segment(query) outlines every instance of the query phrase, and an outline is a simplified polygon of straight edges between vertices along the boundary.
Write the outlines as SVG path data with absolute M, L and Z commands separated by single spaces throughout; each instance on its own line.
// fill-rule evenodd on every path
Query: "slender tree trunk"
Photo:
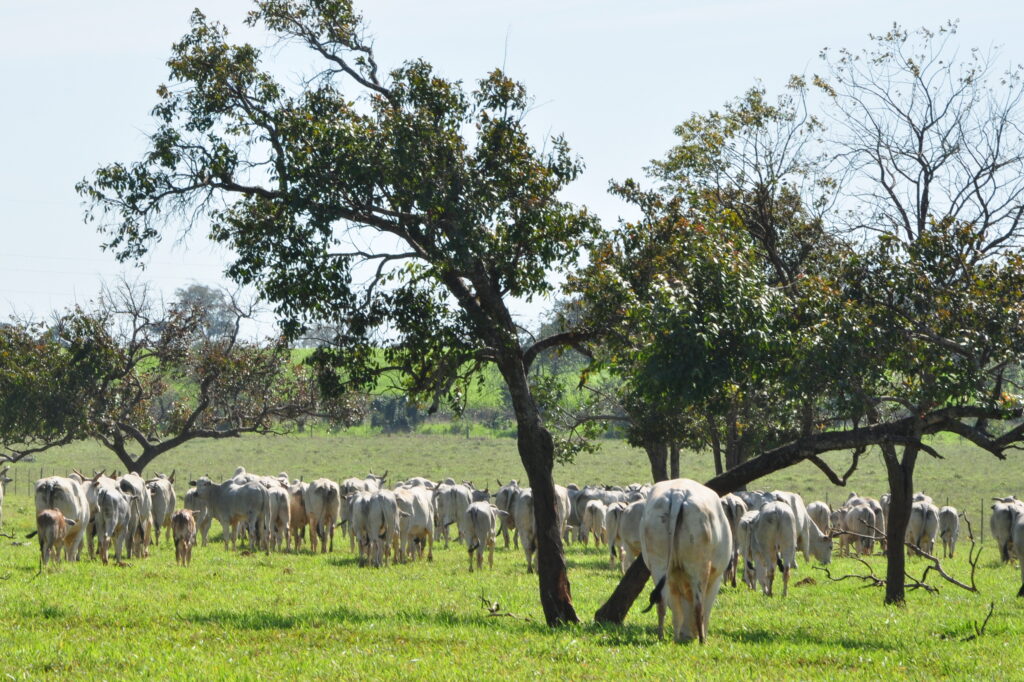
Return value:
M 552 436 L 543 424 L 539 411 L 531 393 L 522 359 L 518 357 L 499 364 L 509 389 L 517 420 L 518 448 L 533 494 L 537 544 L 537 570 L 541 603 L 547 624 L 553 626 L 579 622 L 573 606 L 560 530 L 558 525 L 553 477 L 554 447 Z
M 913 474 L 918 449 L 913 446 L 906 446 L 901 461 L 896 452 L 896 448 L 890 443 L 882 445 L 883 457 L 886 464 L 891 498 L 886 530 L 887 542 L 886 552 L 887 556 L 886 588 L 884 602 L 888 604 L 904 605 L 905 601 L 905 584 L 906 556 L 904 542 L 910 515 L 913 496 Z

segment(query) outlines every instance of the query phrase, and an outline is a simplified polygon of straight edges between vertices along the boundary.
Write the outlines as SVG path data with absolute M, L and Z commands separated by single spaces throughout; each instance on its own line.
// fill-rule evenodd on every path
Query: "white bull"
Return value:
M 933 503 L 921 500 L 913 503 L 905 537 L 906 541 L 917 548 L 922 552 L 932 554 L 934 550 L 934 544 L 938 529 L 938 510 Z
M 401 561 L 418 557 L 422 559 L 426 545 L 428 562 L 433 560 L 432 550 L 434 526 L 433 509 L 430 489 L 423 486 L 410 486 L 397 489 L 395 495 L 400 515 L 399 524 L 399 557 Z
M 476 563 L 478 569 L 482 569 L 484 549 L 488 551 L 488 567 L 493 569 L 493 560 L 496 520 L 500 512 L 497 508 L 488 502 L 479 501 L 471 503 L 466 511 L 463 523 L 466 533 L 466 541 L 469 559 L 469 571 L 473 573 L 473 556 L 476 552 Z
M 61 512 L 68 529 L 62 540 L 66 559 L 70 561 L 78 561 L 85 534 L 85 529 L 90 520 L 90 507 L 83 486 L 72 478 L 54 476 L 38 480 L 35 485 L 35 504 L 37 514 L 49 509 L 55 509 Z
M 729 524 L 716 493 L 700 483 L 687 479 L 676 479 L 658 483 L 652 489 L 643 514 L 641 543 L 643 556 L 656 585 L 651 595 L 651 605 L 658 605 L 658 637 L 663 635 L 666 603 L 672 612 L 674 639 L 678 642 L 691 640 L 695 637 L 704 644 L 711 612 L 730 559 L 732 540 Z
M 140 558 L 148 556 L 148 546 L 152 539 L 152 503 L 145 481 L 139 474 L 132 472 L 124 475 L 117 479 L 118 488 L 128 496 L 135 498 L 138 504 L 130 507 L 130 517 L 126 540 L 128 555 Z
M 316 553 L 318 539 L 321 544 L 321 554 L 333 550 L 333 542 L 334 530 L 340 512 L 341 494 L 339 485 L 333 481 L 325 478 L 319 478 L 309 483 L 303 497 L 310 534 L 310 543 L 312 552 Z
M 240 484 L 231 479 L 215 485 L 208 477 L 204 476 L 191 483 L 196 487 L 197 498 L 203 502 L 211 516 L 218 519 L 222 527 L 225 550 L 230 545 L 233 550 L 236 544 L 235 524 L 244 524 L 249 532 L 249 551 L 257 551 L 261 545 L 269 555 L 269 538 L 265 533 L 262 537 L 259 529 L 270 529 L 270 499 L 268 490 L 260 484 L 255 482 Z
M 115 563 L 122 565 L 122 550 L 127 539 L 132 518 L 138 518 L 138 499 L 113 486 L 106 486 L 98 489 L 96 516 L 94 520 L 98 543 L 98 553 L 103 564 L 107 564 L 110 545 L 114 543 Z

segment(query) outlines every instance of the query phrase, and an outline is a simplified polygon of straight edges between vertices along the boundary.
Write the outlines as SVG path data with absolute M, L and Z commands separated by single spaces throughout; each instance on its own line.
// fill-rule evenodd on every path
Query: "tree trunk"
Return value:
M 886 530 L 887 546 L 886 550 L 887 560 L 886 586 L 884 604 L 904 605 L 905 601 L 905 567 L 906 556 L 904 542 L 912 505 L 913 493 L 913 474 L 918 449 L 913 446 L 905 446 L 902 461 L 897 457 L 895 446 L 891 444 L 883 444 L 882 449 L 889 481 L 889 489 L 891 497 Z
M 707 417 L 708 433 L 712 448 L 714 460 L 715 471 L 715 475 L 719 476 L 724 473 L 721 442 L 718 431 L 717 426 L 713 417 L 709 415 Z
M 595 614 L 595 621 L 599 623 L 621 624 L 624 620 L 633 603 L 642 592 L 650 577 L 650 572 L 642 557 L 634 561 L 630 568 L 622 578 L 611 596 L 598 610 Z M 661 444 L 662 462 L 660 477 L 654 466 L 655 459 L 650 446 L 645 446 L 651 461 L 654 479 L 656 483 L 667 479 L 664 464 L 665 445 Z M 678 467 L 678 449 L 676 449 L 676 467 Z
M 553 478 L 554 444 L 550 433 L 543 424 L 538 408 L 530 391 L 525 367 L 520 356 L 506 359 L 498 363 L 508 387 L 517 419 L 518 450 L 531 487 L 533 496 L 537 547 L 537 569 L 541 603 L 547 624 L 553 626 L 579 622 L 573 606 L 560 530 L 556 514 L 556 504 Z
M 680 478 L 680 445 L 676 442 L 672 442 L 670 448 L 670 478 L 674 480 Z
M 654 440 L 649 440 L 644 442 L 644 448 L 648 456 L 651 468 L 652 477 L 655 482 L 668 479 L 668 471 L 667 467 L 668 459 L 668 446 L 664 441 Z

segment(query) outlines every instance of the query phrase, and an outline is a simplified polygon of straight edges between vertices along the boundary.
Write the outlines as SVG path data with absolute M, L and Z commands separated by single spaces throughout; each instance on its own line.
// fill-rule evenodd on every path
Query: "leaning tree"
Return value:
M 459 405 L 467 383 L 486 362 L 495 364 L 508 387 L 517 423 L 519 453 L 533 490 L 536 509 L 540 598 L 548 624 L 576 622 L 556 516 L 552 474 L 554 447 L 528 378 L 530 366 L 543 350 L 580 341 L 581 332 L 565 332 L 524 345 L 510 303 L 550 292 L 555 273 L 572 265 L 598 223 L 587 211 L 559 200 L 559 192 L 582 171 L 562 137 L 549 138 L 541 151 L 532 144 L 524 123 L 531 102 L 524 87 L 496 69 L 470 89 L 435 72 L 428 62 L 416 58 L 382 74 L 361 17 L 348 1 L 260 0 L 247 19 L 284 43 L 308 51 L 314 70 L 297 86 L 278 80 L 256 47 L 228 42 L 226 29 L 195 11 L 190 32 L 171 49 L 169 83 L 160 88 L 150 149 L 139 162 L 105 166 L 79 186 L 108 237 L 108 245 L 124 259 L 141 256 L 175 217 L 190 225 L 208 219 L 211 238 L 230 247 L 235 255 L 227 273 L 240 283 L 254 285 L 275 307 L 287 336 L 300 337 L 307 326 L 326 325 L 337 333 L 312 356 L 325 391 L 337 393 L 373 384 L 383 371 L 400 377 L 410 395 L 435 407 L 444 400 Z

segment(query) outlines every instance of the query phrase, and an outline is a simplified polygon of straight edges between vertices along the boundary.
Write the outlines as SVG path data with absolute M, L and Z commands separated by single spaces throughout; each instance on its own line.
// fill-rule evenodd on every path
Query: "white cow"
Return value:
M 807 505 L 806 511 L 808 515 L 818 528 L 821 533 L 828 534 L 831 530 L 830 517 L 832 512 L 827 503 L 820 501 L 815 501 Z
M 641 556 L 642 550 L 642 519 L 647 499 L 640 499 L 627 505 L 619 521 L 618 530 L 618 538 L 621 556 L 620 571 L 625 574 L 637 557 Z
M 166 528 L 167 539 L 171 538 L 170 522 L 176 506 L 176 494 L 173 486 L 175 471 L 169 476 L 157 473 L 156 477 L 147 481 L 146 486 L 151 497 L 153 532 L 153 542 L 158 545 L 161 528 Z
M 397 557 L 399 551 L 399 531 L 398 524 L 399 512 L 395 493 L 389 490 L 379 490 L 371 494 L 366 515 L 365 527 L 368 547 L 370 565 L 376 567 L 387 566 L 392 551 Z
M 606 533 L 605 524 L 607 513 L 607 508 L 603 502 L 598 499 L 594 499 L 587 502 L 583 512 L 581 532 L 583 543 L 584 545 L 588 544 L 588 538 L 593 535 L 595 547 L 600 547 L 606 540 Z
M 136 498 L 116 487 L 106 486 L 98 488 L 96 516 L 94 520 L 98 543 L 98 553 L 103 564 L 108 564 L 108 552 L 112 541 L 114 545 L 116 564 L 122 565 L 122 551 L 130 531 L 132 518 L 137 519 L 139 502 Z
M 1024 513 L 1019 513 L 1014 516 L 1013 523 L 1011 527 L 1011 536 L 1012 550 L 1016 557 L 1020 566 L 1022 583 L 1017 595 L 1019 597 L 1024 597 Z
M 934 544 L 938 529 L 938 510 L 935 505 L 924 500 L 914 502 L 912 506 L 905 537 L 906 541 L 925 553 L 932 554 L 934 550 Z
M 205 475 L 190 483 L 196 487 L 196 497 L 205 504 L 209 514 L 221 523 L 225 548 L 235 549 L 236 541 L 236 524 L 244 524 L 248 530 L 250 551 L 257 551 L 261 545 L 269 555 L 269 538 L 265 533 L 270 527 L 270 496 L 266 488 L 259 483 L 251 482 L 240 484 L 231 479 L 216 485 Z M 262 528 L 264 535 L 259 534 Z
M 289 485 L 290 523 L 290 529 L 294 549 L 297 553 L 301 547 L 301 542 L 308 524 L 308 517 L 304 500 L 305 492 L 308 484 L 297 480 Z M 349 508 L 343 497 L 339 503 L 339 508 Z
M 607 544 L 609 551 L 610 560 L 609 567 L 613 568 L 621 562 L 621 542 L 619 536 L 619 526 L 627 505 L 623 502 L 616 502 L 607 506 L 605 524 Z
M 832 550 L 832 537 L 826 532 L 822 532 L 809 516 L 801 496 L 799 494 L 787 491 L 773 491 L 773 495 L 780 501 L 787 503 L 793 511 L 797 529 L 797 549 L 803 553 L 805 561 L 809 561 L 812 555 L 820 562 L 826 565 L 830 563 Z
M 992 506 L 992 515 L 990 519 L 990 528 L 1000 550 L 1000 555 L 1002 562 L 1009 562 L 1013 555 L 1014 550 L 1013 531 L 1015 519 L 1024 513 L 1024 503 L 1011 496 L 1007 498 L 994 498 L 995 502 Z
M 488 551 L 488 567 L 493 569 L 493 560 L 496 520 L 499 514 L 505 514 L 488 502 L 478 501 L 470 504 L 465 513 L 463 524 L 466 534 L 466 541 L 469 559 L 469 571 L 473 573 L 473 556 L 475 552 L 477 556 L 476 564 L 478 569 L 482 569 L 484 549 Z
M 742 498 L 732 493 L 728 493 L 721 498 L 721 504 L 728 520 L 734 542 L 729 566 L 724 580 L 731 583 L 732 587 L 736 587 L 736 579 L 740 551 L 736 541 L 739 522 L 748 509 Z
M 152 502 L 147 489 L 145 480 L 138 474 L 133 471 L 118 478 L 117 483 L 120 490 L 128 496 L 135 498 L 138 504 L 130 507 L 130 518 L 126 543 L 129 556 L 140 558 L 148 556 L 148 546 L 152 539 Z
M 845 549 L 849 544 L 853 544 L 858 554 L 867 555 L 873 553 L 876 534 L 875 529 L 878 525 L 876 513 L 867 503 L 843 509 L 843 514 L 841 522 L 841 529 L 847 533 L 843 537 L 841 543 Z
M 512 480 L 503 485 L 498 481 L 499 488 L 495 496 L 495 504 L 498 509 L 507 513 L 500 516 L 500 527 L 498 532 L 502 535 L 505 548 L 508 549 L 510 542 L 509 531 L 512 531 L 512 540 L 517 550 L 519 546 L 518 536 L 515 532 L 516 528 L 513 512 L 515 500 L 520 491 L 517 480 Z
M 943 557 L 953 558 L 956 544 L 959 533 L 959 513 L 957 509 L 951 506 L 944 506 L 939 509 L 938 522 L 938 532 L 942 542 L 943 550 Z
M 340 512 L 341 500 L 340 488 L 337 483 L 326 478 L 318 478 L 308 484 L 303 497 L 310 534 L 310 543 L 312 552 L 316 553 L 318 539 L 321 544 L 321 554 L 333 550 L 333 541 L 334 529 Z
M 737 525 L 737 531 L 734 543 L 743 558 L 743 581 L 750 590 L 756 589 L 756 568 L 751 544 L 753 535 L 753 528 L 760 511 L 754 510 L 744 513 Z
M 765 503 L 752 523 L 750 542 L 750 547 L 755 563 L 757 580 L 766 596 L 772 596 L 775 568 L 777 564 L 783 576 L 783 597 L 787 596 L 790 571 L 797 567 L 795 557 L 799 533 L 798 521 L 790 505 L 783 501 Z
M 532 491 L 530 488 L 521 489 L 515 501 L 513 513 L 521 547 L 523 548 L 527 564 L 527 573 L 533 573 L 533 554 L 536 550 L 537 540 Z
M 394 491 L 400 514 L 399 523 L 399 560 L 422 558 L 425 545 L 427 548 L 427 561 L 433 561 L 432 548 L 434 524 L 431 490 L 423 486 L 399 487 Z
M 78 481 L 70 478 L 53 476 L 38 480 L 35 485 L 35 504 L 37 514 L 50 509 L 59 510 L 62 514 L 68 529 L 62 540 L 66 559 L 70 561 L 78 561 L 85 534 L 85 529 L 90 520 L 90 506 L 83 487 Z
M 700 483 L 687 479 L 677 479 L 658 483 L 652 489 L 643 514 L 641 543 L 644 560 L 649 568 L 656 585 L 651 595 L 651 604 L 658 607 L 658 637 L 663 636 L 666 603 L 672 612 L 674 639 L 678 642 L 692 640 L 695 636 L 704 644 L 712 609 L 731 555 L 732 539 L 729 524 L 716 493 Z
M 184 500 L 184 508 L 193 512 L 193 516 L 196 522 L 198 532 L 202 537 L 202 543 L 204 547 L 207 545 L 209 530 L 211 526 L 213 518 L 209 512 L 206 503 L 199 498 L 195 486 L 187 491 Z
M 270 536 L 271 548 L 280 552 L 283 544 L 287 551 L 291 551 L 291 535 L 290 531 L 292 502 L 289 488 L 282 485 L 276 479 L 272 479 L 275 485 L 268 485 L 261 481 L 268 490 L 270 501 Z

